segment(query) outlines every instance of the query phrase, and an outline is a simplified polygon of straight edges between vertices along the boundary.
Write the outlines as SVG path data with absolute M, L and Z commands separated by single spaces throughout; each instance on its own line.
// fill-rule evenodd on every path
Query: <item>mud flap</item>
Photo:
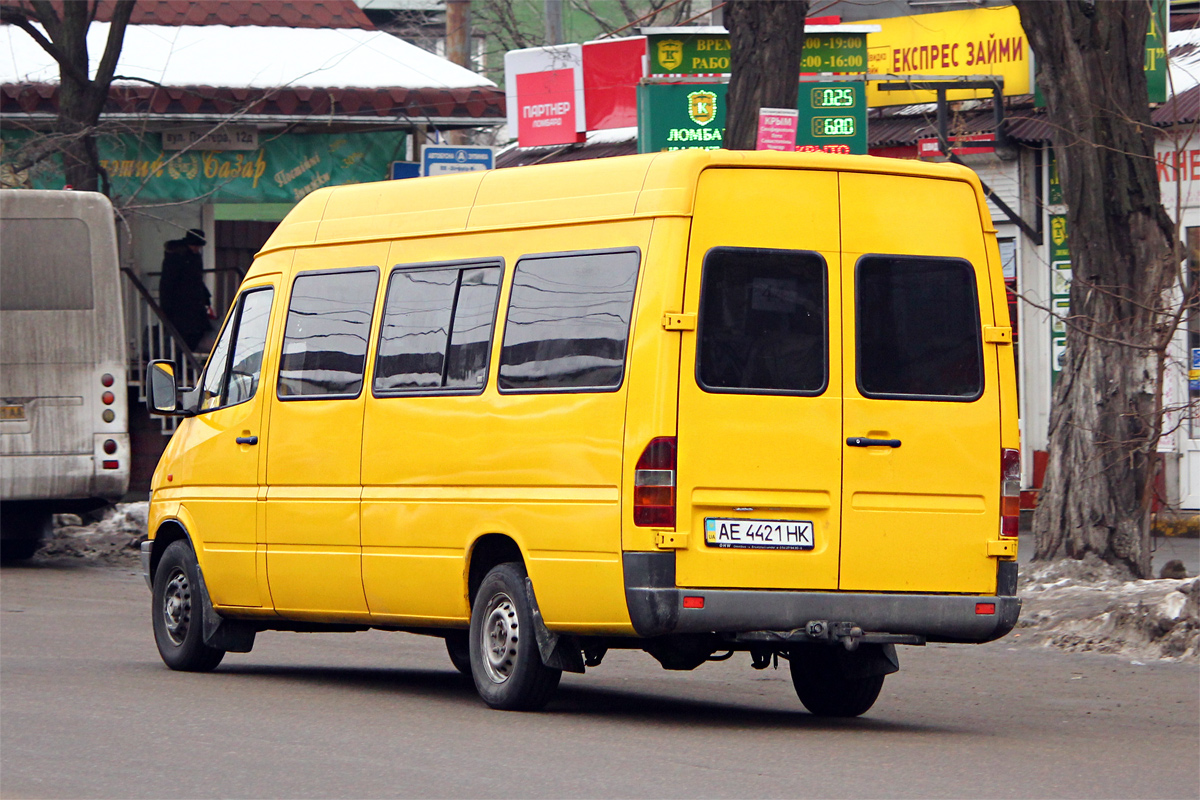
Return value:
M 536 600 L 531 580 L 526 576 L 525 585 L 526 598 L 530 608 L 539 651 L 543 664 L 548 667 L 576 673 L 585 673 L 585 667 L 581 647 L 575 637 L 567 635 L 561 635 L 550 632 L 545 625 Z
M 250 652 L 254 644 L 257 628 L 251 623 L 239 620 L 232 620 L 221 617 L 213 608 L 201 569 L 197 564 L 196 570 L 202 609 L 202 631 L 204 644 L 215 649 L 241 653 Z
M 844 676 L 850 680 L 859 680 L 876 676 L 884 676 L 900 671 L 899 662 L 895 645 L 888 643 L 886 644 L 863 644 L 853 651 L 847 651 L 844 647 L 833 646 L 836 653 L 835 658 L 842 670 Z

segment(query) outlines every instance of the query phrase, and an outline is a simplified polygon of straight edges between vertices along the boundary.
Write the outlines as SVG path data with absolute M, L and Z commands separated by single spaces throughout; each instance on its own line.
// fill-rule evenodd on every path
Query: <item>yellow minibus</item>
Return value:
M 484 702 L 501 709 L 535 709 L 548 702 L 564 670 L 583 673 L 613 648 L 645 649 L 667 669 L 688 670 L 741 651 L 760 669 L 785 658 L 803 706 L 818 715 L 853 716 L 867 712 L 898 663 L 896 645 L 996 640 L 1016 625 L 1018 426 L 1011 332 L 995 233 L 977 177 L 965 167 L 865 157 L 718 150 L 663 153 L 323 189 L 302 199 L 256 256 L 197 387 L 178 388 L 169 362 L 156 363 L 148 402 L 155 413 L 184 416 L 155 473 L 143 567 L 152 590 L 154 634 L 163 660 L 175 670 L 211 670 L 227 652 L 247 652 L 260 631 L 402 631 L 443 637 L 453 665 L 471 676 Z

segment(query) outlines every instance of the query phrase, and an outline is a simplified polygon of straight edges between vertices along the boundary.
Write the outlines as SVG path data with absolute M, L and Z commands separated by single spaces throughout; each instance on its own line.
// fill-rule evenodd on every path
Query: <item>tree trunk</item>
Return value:
M 89 73 L 89 58 L 86 35 L 98 8 L 96 2 L 67 2 L 56 4 L 43 0 L 24 0 L 0 5 L 0 21 L 20 27 L 54 58 L 59 65 L 60 77 L 57 124 L 65 183 L 78 190 L 98 190 L 102 174 L 95 138 L 96 129 L 114 76 L 126 29 L 136 0 L 116 0 L 110 10 L 108 35 L 104 51 L 92 77 Z M 41 31 L 31 24 L 35 20 L 41 24 Z
M 755 150 L 759 108 L 796 108 L 799 72 L 804 41 L 804 26 L 808 8 L 808 0 L 732 0 L 724 5 L 724 20 L 730 35 L 730 80 L 726 101 L 726 125 L 723 146 L 732 150 Z
M 1163 299 L 1174 274 L 1174 227 L 1161 205 L 1143 64 L 1150 5 L 1146 0 L 1046 2 L 1015 0 L 1037 62 L 1038 82 L 1045 94 L 1059 174 L 1066 204 L 1073 277 L 1067 333 L 1066 362 L 1055 389 L 1050 420 L 1049 463 L 1034 520 L 1037 559 L 1080 558 L 1091 552 L 1139 577 L 1150 577 L 1149 514 L 1162 416 L 1160 364 L 1169 336 Z

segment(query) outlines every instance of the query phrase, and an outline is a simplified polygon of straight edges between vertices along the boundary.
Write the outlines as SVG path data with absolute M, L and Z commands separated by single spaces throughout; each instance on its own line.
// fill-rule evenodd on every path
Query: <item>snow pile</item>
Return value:
M 106 562 L 136 563 L 139 559 L 140 543 L 147 538 L 148 501 L 117 505 L 103 510 L 103 518 L 87 525 L 77 516 L 69 514 L 56 515 L 54 531 L 38 554 L 43 557 L 73 557 Z
M 1200 661 L 1200 579 L 1127 580 L 1122 572 L 1091 555 L 1084 559 L 1033 563 L 1020 567 L 1020 589 L 1023 605 L 1017 631 L 1021 638 L 1070 651 L 1089 651 L 1145 658 Z

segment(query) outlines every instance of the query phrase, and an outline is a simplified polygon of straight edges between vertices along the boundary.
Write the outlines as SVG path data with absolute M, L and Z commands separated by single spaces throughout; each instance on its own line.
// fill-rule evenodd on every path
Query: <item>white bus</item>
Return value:
M 128 488 L 130 457 L 127 411 L 124 321 L 114 213 L 108 198 L 96 192 L 5 190 L 0 191 L 0 556 L 7 560 L 27 559 L 38 549 L 55 512 L 85 512 L 121 498 Z

